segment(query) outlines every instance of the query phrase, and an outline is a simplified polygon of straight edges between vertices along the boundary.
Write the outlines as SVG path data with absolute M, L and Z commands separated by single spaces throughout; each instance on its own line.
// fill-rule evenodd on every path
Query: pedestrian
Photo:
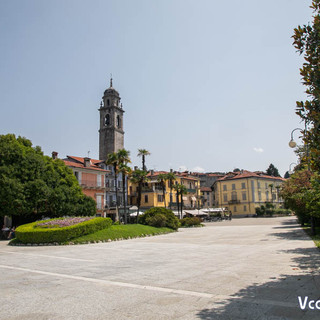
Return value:
M 232 218 L 232 211 L 230 211 L 229 215 L 229 219 L 231 222 Z
M 13 229 L 12 227 L 8 236 L 9 241 L 10 240 L 14 238 L 15 238 L 15 227 L 13 227 Z

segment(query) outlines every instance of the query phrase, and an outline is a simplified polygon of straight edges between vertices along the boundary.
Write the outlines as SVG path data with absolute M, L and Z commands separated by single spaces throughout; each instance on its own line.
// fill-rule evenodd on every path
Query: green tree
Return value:
M 131 169 L 128 165 L 128 163 L 131 163 L 130 156 L 130 151 L 129 151 L 125 149 L 121 149 L 117 152 L 118 162 L 118 169 L 122 176 L 122 196 L 124 215 L 124 220 L 126 224 L 127 222 L 127 214 L 126 193 L 126 189 L 127 183 L 126 184 L 127 175 L 128 177 L 131 173 Z
M 119 221 L 118 200 L 118 187 L 117 183 L 119 170 L 119 161 L 118 154 L 115 152 L 108 154 L 108 156 L 106 162 L 107 165 L 111 165 L 113 167 L 114 177 L 114 182 L 116 198 L 116 215 L 115 220 L 118 221 Z
M 157 181 L 160 183 L 163 195 L 164 206 L 166 209 L 166 201 L 165 197 L 166 193 L 166 182 L 168 179 L 167 174 L 159 174 L 157 178 Z
M 311 168 L 319 172 L 320 170 L 320 63 L 319 65 L 320 58 L 320 0 L 313 0 L 311 7 L 313 10 L 313 21 L 311 24 L 300 26 L 294 29 L 293 44 L 297 50 L 304 58 L 304 62 L 302 68 L 300 68 L 300 73 L 302 77 L 302 82 L 306 87 L 306 92 L 308 96 L 308 100 L 304 101 L 297 101 L 296 106 L 296 114 L 305 121 L 306 129 L 303 133 L 303 138 L 308 148 L 308 157 Z
M 127 187 L 126 178 L 130 176 L 132 172 L 131 168 L 126 164 L 124 163 L 120 163 L 119 168 L 119 172 L 121 172 L 122 176 L 122 186 L 123 196 L 124 214 L 124 222 L 127 223 L 127 209 L 126 196 L 124 195 L 128 194 L 127 189 Z
M 141 201 L 142 189 L 144 183 L 148 182 L 148 180 L 147 176 L 148 172 L 143 170 L 137 169 L 133 171 L 132 170 L 131 179 L 130 177 L 131 182 L 132 182 L 137 185 L 137 189 L 138 193 L 137 198 L 137 208 L 138 206 L 137 217 L 136 221 L 138 224 L 139 218 L 139 214 L 141 205 Z
M 297 171 L 293 174 L 284 183 L 280 192 L 281 197 L 284 199 L 285 205 L 288 208 L 293 210 L 297 216 L 300 223 L 303 225 L 310 219 L 310 214 L 307 205 L 308 199 L 310 202 L 310 193 L 309 196 L 309 200 L 306 196 L 306 192 L 312 188 L 311 182 L 312 172 L 306 169 L 302 169 L 304 170 Z
M 266 171 L 266 174 L 270 176 L 279 177 L 280 177 L 280 175 L 278 169 L 271 163 Z
M 176 181 L 176 177 L 173 172 L 169 172 L 168 174 L 167 172 L 167 180 L 169 181 L 170 195 L 170 201 L 169 205 L 171 211 L 172 208 L 172 191 L 174 184 L 175 179 Z
M 183 217 L 183 208 L 184 204 L 183 199 L 183 195 L 186 195 L 187 193 L 187 188 L 182 184 L 180 184 L 180 189 L 179 187 L 181 202 L 181 220 Z
M 16 138 L 15 134 L 0 135 L 0 216 L 8 215 L 12 216 L 17 223 L 37 220 L 43 216 L 52 217 L 59 217 L 65 215 L 94 215 L 96 211 L 96 205 L 94 200 L 84 195 L 71 169 L 66 166 L 62 160 L 58 159 L 54 160 L 48 156 L 44 156 L 39 146 L 33 147 L 31 141 L 25 138 L 21 137 Z
M 142 169 L 143 171 L 147 171 L 147 169 L 145 163 L 145 157 L 151 154 L 148 150 L 144 149 L 138 149 L 138 156 L 141 157 L 142 157 Z

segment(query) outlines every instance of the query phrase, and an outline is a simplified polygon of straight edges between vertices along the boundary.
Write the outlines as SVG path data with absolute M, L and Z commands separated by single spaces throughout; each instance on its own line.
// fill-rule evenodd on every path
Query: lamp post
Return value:
M 293 172 L 293 170 L 291 170 L 291 166 L 293 165 L 297 165 L 297 163 L 294 163 L 294 162 L 290 164 L 289 167 L 289 172 L 288 170 L 289 174 L 292 174 Z
M 297 144 L 293 139 L 293 133 L 297 130 L 303 131 L 302 130 L 304 129 L 299 128 L 295 128 L 297 129 L 292 130 L 291 134 L 291 138 L 289 142 L 289 147 L 291 148 L 295 148 Z

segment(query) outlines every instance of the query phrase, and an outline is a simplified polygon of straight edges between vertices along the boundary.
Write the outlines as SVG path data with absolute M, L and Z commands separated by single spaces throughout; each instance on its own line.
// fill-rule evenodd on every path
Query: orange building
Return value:
M 102 216 L 106 216 L 105 209 L 105 195 L 106 191 L 105 176 L 109 171 L 100 167 L 104 164 L 104 161 L 100 160 L 91 159 L 87 157 L 81 158 L 83 157 L 67 156 L 67 158 L 63 160 L 67 166 L 72 169 L 81 187 L 84 194 L 92 198 L 96 201 L 97 207 L 97 215 Z

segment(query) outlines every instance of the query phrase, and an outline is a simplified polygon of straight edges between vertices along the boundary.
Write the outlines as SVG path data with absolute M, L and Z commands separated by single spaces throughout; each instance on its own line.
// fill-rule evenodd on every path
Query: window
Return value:
M 245 187 L 245 183 L 242 183 L 241 185 L 242 189 L 243 189 L 247 188 Z
M 96 197 L 96 205 L 97 209 L 102 209 L 102 197 L 103 196 L 99 195 L 97 196 Z
M 120 128 L 121 126 L 121 120 L 119 115 L 117 115 L 117 127 Z
M 261 186 L 260 187 L 260 182 L 257 182 L 257 186 L 259 190 Z
M 145 201 L 143 202 L 148 203 L 148 195 L 145 195 L 144 198 Z
M 246 192 L 242 192 L 242 200 L 247 200 L 246 194 L 247 196 Z
M 106 178 L 106 187 L 109 187 L 110 185 L 109 179 L 108 181 Z
M 261 192 L 259 190 L 258 194 L 258 198 L 260 202 L 261 200 Z
M 237 199 L 237 194 L 234 190 L 231 195 L 231 200 L 232 200 L 236 201 Z
M 98 174 L 97 177 L 97 186 L 100 187 L 101 187 L 102 183 L 102 176 Z
M 245 204 L 243 209 L 245 213 L 247 210 L 247 206 Z
M 235 184 L 232 184 L 232 190 L 235 190 L 236 189 Z
M 227 185 L 223 185 L 223 191 L 227 191 Z
M 273 193 L 272 195 L 272 199 L 275 200 L 276 200 L 276 194 Z
M 106 114 L 105 119 L 105 126 L 109 126 L 110 124 L 110 115 L 108 114 Z
M 131 195 L 132 193 L 133 189 L 132 191 L 132 186 L 129 187 L 130 193 Z
M 121 181 L 118 181 L 118 188 L 121 188 Z
M 266 191 L 266 199 L 268 202 L 269 198 L 269 191 Z
M 234 206 L 234 212 L 237 212 L 237 208 L 238 207 Z
M 74 172 L 74 174 L 77 180 L 79 181 L 79 172 Z
M 268 185 L 269 184 L 265 183 L 265 189 L 268 189 Z
M 110 100 L 108 98 L 107 100 L 107 104 L 109 107 L 110 103 Z
M 224 194 L 224 202 L 227 202 L 228 200 L 227 194 Z
M 158 195 L 157 198 L 158 198 L 158 202 L 163 202 L 163 195 Z

